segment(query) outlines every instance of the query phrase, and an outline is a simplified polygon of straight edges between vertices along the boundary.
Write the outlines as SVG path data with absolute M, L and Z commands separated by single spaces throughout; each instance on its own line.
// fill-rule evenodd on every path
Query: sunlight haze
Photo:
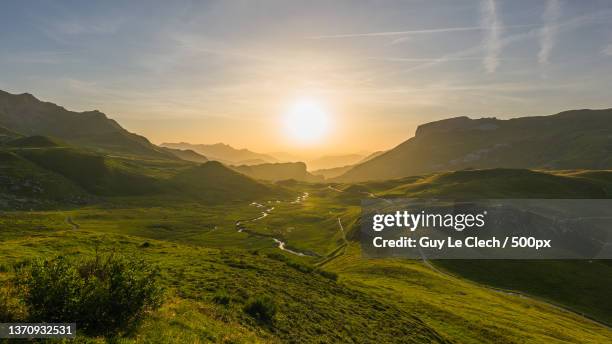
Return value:
M 390 1 L 386 2 L 340 1 L 289 2 L 285 1 L 245 1 L 161 2 L 147 7 L 137 3 L 64 4 L 45 2 L 26 8 L 13 1 L 3 5 L 0 24 L 3 48 L 0 54 L 0 88 L 14 93 L 31 92 L 41 99 L 63 105 L 74 111 L 100 110 L 129 129 L 156 142 L 224 143 L 261 152 L 285 151 L 333 154 L 390 149 L 412 135 L 419 124 L 458 115 L 512 117 L 555 113 L 570 108 L 602 108 L 610 106 L 608 88 L 612 74 L 600 72 L 612 69 L 612 3 L 598 0 L 583 2 L 559 1 Z M 300 129 L 298 135 L 318 137 L 307 145 L 287 138 L 287 107 L 305 94 L 327 105 L 323 116 L 330 124 Z

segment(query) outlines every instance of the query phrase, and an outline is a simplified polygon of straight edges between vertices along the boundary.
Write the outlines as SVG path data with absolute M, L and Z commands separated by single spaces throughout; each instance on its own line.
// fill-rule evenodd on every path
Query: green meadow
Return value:
M 490 197 L 498 195 L 497 184 L 501 179 L 521 185 L 543 185 L 541 190 L 526 186 L 510 196 L 532 197 L 559 196 L 561 192 L 579 197 L 608 196 L 610 172 L 584 173 L 573 171 L 549 173 L 520 170 L 477 170 L 361 184 L 335 184 L 281 183 L 269 186 L 281 190 L 251 199 L 217 203 L 170 195 L 102 197 L 87 205 L 56 205 L 57 209 L 5 210 L 0 218 L 0 279 L 9 298 L 15 269 L 37 258 L 48 258 L 60 255 L 76 260 L 94 255 L 95 251 L 118 252 L 128 256 L 139 257 L 161 268 L 166 297 L 161 308 L 151 312 L 135 327 L 119 334 L 113 340 L 121 343 L 212 342 L 226 343 L 335 342 L 357 343 L 378 342 L 424 343 L 437 342 L 477 343 L 552 342 L 609 342 L 612 332 L 608 326 L 612 318 L 609 289 L 612 266 L 606 262 L 552 262 L 420 261 L 396 259 L 369 259 L 361 257 L 358 239 L 360 199 L 382 195 L 396 197 L 451 196 L 464 195 Z M 271 322 L 262 323 L 244 311 L 250 300 L 265 296 L 272 298 L 279 309 Z M 104 342 L 109 338 L 80 336 L 79 342 Z M 284 242 L 286 250 L 281 250 L 274 239 Z

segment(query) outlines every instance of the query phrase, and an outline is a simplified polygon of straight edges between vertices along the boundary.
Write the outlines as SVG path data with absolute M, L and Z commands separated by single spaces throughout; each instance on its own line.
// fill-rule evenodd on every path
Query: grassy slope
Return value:
M 124 341 L 157 342 L 227 341 L 242 342 L 284 342 L 297 338 L 307 341 L 336 342 L 396 342 L 400 340 L 427 342 L 443 337 L 461 342 L 605 342 L 612 334 L 609 329 L 542 302 L 490 290 L 470 281 L 440 273 L 417 261 L 362 259 L 357 243 L 346 244 L 337 224 L 339 216 L 348 233 L 358 225 L 359 199 L 365 196 L 362 192 L 392 190 L 395 195 L 407 184 L 423 183 L 423 177 L 358 186 L 340 186 L 346 192 L 338 192 L 321 185 L 285 184 L 295 192 L 293 197 L 269 198 L 275 208 L 268 217 L 247 225 L 252 231 L 282 236 L 289 246 L 337 257 L 331 260 L 325 258 L 291 257 L 302 264 L 325 262 L 322 268 L 340 273 L 338 284 L 313 273 L 304 273 L 268 255 L 279 251 L 269 237 L 236 232 L 235 220 L 257 217 L 261 210 L 245 201 L 216 206 L 181 200 L 168 204 L 164 198 L 116 198 L 109 202 L 66 211 L 4 213 L 0 221 L 0 265 L 5 266 L 35 256 L 51 256 L 60 252 L 72 255 L 90 254 L 94 246 L 113 247 L 122 252 L 137 252 L 164 266 L 164 282 L 169 286 L 172 296 L 162 309 L 154 313 Z M 275 297 L 281 305 L 275 324 L 271 328 L 254 322 L 240 310 L 246 298 L 266 292 Z M 608 175 L 595 173 L 596 178 L 579 172 L 563 172 L 563 178 L 585 178 L 589 184 L 603 185 Z M 215 304 L 211 298 L 223 289 L 237 298 L 229 308 Z M 607 298 L 609 292 L 599 289 L 580 292 Z M 291 203 L 304 190 L 311 196 L 301 203 Z M 75 232 L 65 220 L 69 217 L 80 225 Z M 481 192 L 495 187 L 496 183 L 485 183 Z M 412 337 L 394 331 L 414 331 Z M 592 190 L 577 184 L 575 190 Z M 0 273 L 0 279 L 6 279 L 10 273 Z M 591 282 L 601 279 L 588 274 Z M 145 241 L 151 245 L 147 248 L 139 247 Z
M 522 170 L 495 169 L 487 170 L 459 171 L 378 183 L 364 184 L 381 197 L 446 197 L 469 198 L 611 198 L 612 172 L 604 171 L 562 171 L 554 174 L 534 171 Z M 453 273 L 496 287 L 522 291 L 568 307 L 604 322 L 612 324 L 612 301 L 609 288 L 612 282 L 612 265 L 607 261 L 456 261 L 437 261 L 435 264 Z
M 269 342 L 285 342 L 297 339 L 304 342 L 390 342 L 397 338 L 404 343 L 442 342 L 442 338 L 417 317 L 389 300 L 339 284 L 316 273 L 302 272 L 273 256 L 242 250 L 219 250 L 152 240 L 144 247 L 142 238 L 123 235 L 102 234 L 83 230 L 50 229 L 61 224 L 55 215 L 54 220 L 42 231 L 24 236 L 17 235 L 5 241 L 0 248 L 3 266 L 39 256 L 50 256 L 61 253 L 74 257 L 91 254 L 94 247 L 114 249 L 128 255 L 135 253 L 162 267 L 164 283 L 172 296 L 169 302 L 130 337 L 145 342 L 221 341 L 233 337 L 235 341 L 249 343 L 258 340 Z M 243 305 L 251 296 L 272 295 L 280 307 L 273 325 L 259 324 L 242 311 Z M 221 291 L 226 291 L 233 298 L 229 306 L 217 305 L 211 299 Z M 395 328 L 389 329 L 387 324 L 396 324 Z M 385 311 L 372 313 L 372 308 Z M 0 278 L 6 278 L 8 274 L 2 273 Z
M 201 165 L 179 160 L 153 159 L 148 160 L 116 156 L 106 156 L 62 145 L 44 137 L 27 137 L 15 140 L 4 146 L 0 146 L 0 158 L 3 162 L 0 189 L 6 191 L 2 194 L 14 196 L 20 193 L 9 190 L 25 178 L 28 184 L 35 184 L 40 191 L 36 194 L 30 194 L 29 205 L 35 208 L 43 206 L 39 200 L 58 200 L 59 205 L 78 189 L 78 193 L 110 197 L 151 195 L 173 197 L 183 199 L 187 196 L 200 201 L 210 203 L 258 198 L 272 194 L 281 195 L 287 194 L 280 188 L 258 182 L 236 172 L 216 162 L 207 162 Z M 48 182 L 45 176 L 52 176 L 52 182 Z

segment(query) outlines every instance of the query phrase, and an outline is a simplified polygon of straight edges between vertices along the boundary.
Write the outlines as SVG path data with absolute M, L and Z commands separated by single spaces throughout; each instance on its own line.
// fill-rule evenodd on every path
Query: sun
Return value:
M 308 98 L 303 98 L 294 102 L 289 108 L 284 115 L 284 127 L 288 136 L 293 140 L 301 144 L 313 144 L 319 142 L 328 133 L 330 125 L 330 120 L 329 115 L 322 103 L 314 99 Z

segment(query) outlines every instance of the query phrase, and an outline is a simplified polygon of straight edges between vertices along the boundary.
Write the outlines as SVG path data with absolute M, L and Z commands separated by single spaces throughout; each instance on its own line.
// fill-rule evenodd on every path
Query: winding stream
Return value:
M 317 255 L 309 252 L 294 250 L 290 249 L 286 247 L 286 243 L 279 239 L 266 234 L 262 234 L 249 230 L 244 225 L 244 223 L 253 222 L 260 220 L 270 215 L 270 214 L 276 207 L 271 207 L 262 211 L 261 215 L 255 218 L 244 220 L 240 220 L 236 221 L 236 227 L 237 231 L 241 233 L 247 231 L 251 235 L 270 238 L 276 243 L 278 248 L 283 251 L 299 256 L 317 257 Z M 304 193 L 296 198 L 296 200 L 289 202 L 292 204 L 297 204 L 301 203 L 308 198 L 309 194 L 308 192 L 304 192 Z M 250 205 L 254 206 L 258 208 L 264 208 L 265 206 L 261 204 L 253 201 Z M 282 202 L 277 200 L 276 203 L 280 203 Z M 271 203 L 270 201 L 267 203 Z

